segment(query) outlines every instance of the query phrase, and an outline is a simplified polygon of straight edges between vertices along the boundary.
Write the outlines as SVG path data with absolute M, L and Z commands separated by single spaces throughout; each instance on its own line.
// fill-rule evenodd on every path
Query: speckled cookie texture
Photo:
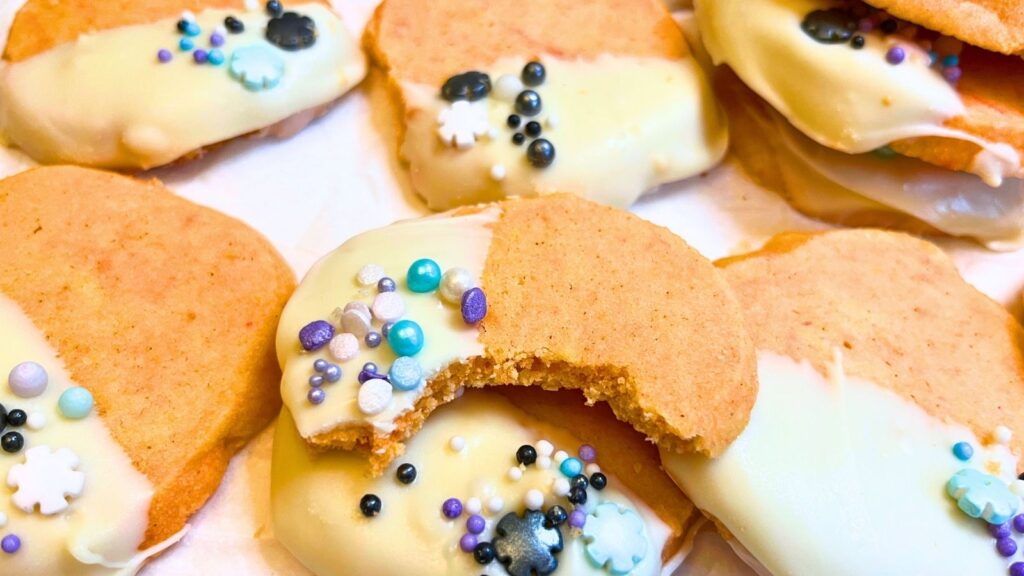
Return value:
M 965 282 L 946 255 L 937 246 L 904 234 L 871 230 L 852 230 L 815 234 L 784 234 L 773 239 L 761 251 L 717 262 L 745 311 L 746 323 L 757 348 L 808 361 L 823 374 L 840 349 L 846 374 L 867 379 L 914 402 L 934 417 L 968 426 L 981 438 L 991 440 L 992 431 L 1000 424 L 1017 430 L 1024 426 L 1024 357 L 1024 330 L 1006 310 Z M 1011 446 L 1016 453 L 1024 447 L 1024 442 L 1014 437 Z
M 0 291 L 20 306 L 62 358 L 74 380 L 91 391 L 105 426 L 155 488 L 143 548 L 175 534 L 216 489 L 232 455 L 275 416 L 280 406 L 272 341 L 279 314 L 294 286 L 293 274 L 265 238 L 236 220 L 177 197 L 156 181 L 142 181 L 82 168 L 54 167 L 37 169 L 0 181 Z

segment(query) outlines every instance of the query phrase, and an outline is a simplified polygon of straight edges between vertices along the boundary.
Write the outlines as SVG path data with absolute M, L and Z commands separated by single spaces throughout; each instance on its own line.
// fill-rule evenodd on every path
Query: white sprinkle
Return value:
M 490 177 L 495 181 L 499 182 L 504 180 L 507 175 L 507 171 L 503 164 L 496 164 L 491 166 L 490 173 Z
M 491 140 L 496 140 L 500 135 L 498 129 L 494 127 L 490 127 L 485 135 Z
M 467 499 L 465 506 L 466 511 L 471 515 L 475 514 L 479 514 L 482 510 L 482 503 L 480 499 L 475 497 Z
M 8 518 L 6 514 L 2 512 L 0 512 L 0 528 L 2 528 L 7 525 L 8 519 Z
M 534 489 L 530 489 L 526 494 L 524 499 L 526 508 L 530 510 L 541 510 L 544 505 L 544 495 L 540 490 Z
M 488 511 L 494 514 L 501 512 L 504 507 L 504 502 L 502 498 L 498 496 L 492 496 L 487 503 L 487 507 Z
M 404 301 L 400 295 L 396 292 L 384 292 L 377 295 L 373 302 L 372 309 L 373 317 L 383 323 L 397 321 L 405 314 L 405 306 Z
M 447 302 L 454 305 L 460 305 L 463 294 L 470 289 L 476 286 L 476 282 L 474 276 L 467 269 L 459 267 L 455 267 L 446 271 L 442 277 L 439 287 L 439 295 Z
M 449 445 L 452 450 L 456 452 L 462 452 L 465 447 L 465 441 L 463 437 L 459 436 L 452 436 L 449 442 Z
M 375 378 L 369 380 L 359 388 L 357 400 L 359 409 L 365 414 L 370 415 L 375 415 L 384 411 L 391 403 L 393 391 L 391 384 L 387 381 L 382 379 Z
M 47 417 L 42 412 L 33 412 L 28 415 L 27 424 L 30 430 L 37 431 L 43 429 L 47 423 Z
M 259 0 L 245 0 L 245 9 L 251 11 L 259 9 Z
M 224 25 L 218 25 L 214 30 L 214 34 L 221 35 L 219 36 L 226 37 L 227 35 L 227 31 Z
M 536 443 L 536 449 L 539 456 L 551 456 L 554 451 L 554 447 L 549 441 L 545 440 L 541 440 Z
M 554 457 L 553 458 L 555 463 L 560 465 L 564 460 L 568 458 L 568 453 L 562 450 L 558 450 L 558 451 L 554 453 Z
M 195 22 L 196 18 L 195 14 L 191 10 L 186 10 L 181 13 L 180 18 L 183 20 L 190 22 Z
M 538 456 L 536 463 L 539 468 L 545 470 L 550 468 L 552 464 L 552 459 L 548 456 Z
M 337 335 L 329 342 L 329 352 L 334 359 L 340 362 L 345 362 L 354 358 L 359 354 L 359 339 L 353 334 L 345 332 Z
M 508 471 L 508 475 L 509 479 L 513 481 L 517 481 L 521 480 L 523 475 L 523 471 L 517 466 L 512 466 Z
M 497 78 L 494 84 L 493 95 L 498 99 L 507 102 L 513 102 L 517 96 L 524 88 L 522 81 L 518 76 L 511 74 L 503 74 Z
M 367 264 L 360 269 L 356 277 L 357 282 L 362 286 L 372 286 L 377 284 L 385 275 L 385 271 L 382 266 L 375 264 Z
M 560 119 L 555 113 L 551 113 L 546 117 L 545 123 L 548 128 L 554 129 L 558 127 L 560 123 Z
M 996 440 L 999 444 L 1008 445 L 1012 437 L 1012 431 L 1006 426 L 1001 425 L 996 427 L 994 434 Z
M 352 334 L 358 338 L 363 338 L 371 328 L 371 319 L 368 315 L 357 309 L 351 309 L 342 313 L 341 318 L 341 328 L 343 332 Z
M 362 302 L 358 301 L 351 301 L 344 306 L 343 312 L 354 310 L 359 312 L 368 317 L 371 317 L 371 311 L 368 305 Z
M 585 467 L 585 472 L 587 476 L 592 475 L 601 471 L 601 469 L 599 465 L 595 463 L 588 463 Z
M 555 494 L 560 497 L 563 497 L 568 495 L 571 489 L 570 485 L 569 480 L 563 477 L 559 477 L 554 481 L 552 489 Z
M 483 103 L 477 104 L 464 100 L 458 100 L 440 111 L 438 118 L 438 134 L 442 141 L 459 149 L 466 149 L 472 147 L 479 137 L 487 135 L 492 128 L 488 121 L 487 108 Z

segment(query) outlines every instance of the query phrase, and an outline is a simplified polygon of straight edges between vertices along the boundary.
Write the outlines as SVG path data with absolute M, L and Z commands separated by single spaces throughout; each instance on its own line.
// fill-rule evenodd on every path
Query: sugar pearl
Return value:
M 568 495 L 570 491 L 571 487 L 569 480 L 566 478 L 562 477 L 556 479 L 553 483 L 553 491 L 556 495 L 560 497 L 564 497 Z
M 449 442 L 449 445 L 452 450 L 456 452 L 461 452 L 465 447 L 465 441 L 463 437 L 459 436 L 452 436 Z
M 527 509 L 534 510 L 542 510 L 544 503 L 544 496 L 542 492 L 536 489 L 531 489 L 526 493 L 524 501 Z
M 999 443 L 1004 445 L 1008 444 L 1012 438 L 1012 431 L 1006 426 L 1001 425 L 996 427 L 994 434 L 995 440 Z
M 588 444 L 584 444 L 579 447 L 578 454 L 581 460 L 585 462 L 593 462 L 596 458 L 596 449 L 592 446 Z
M 360 347 L 358 337 L 351 333 L 346 332 L 337 335 L 332 339 L 329 345 L 329 352 L 334 359 L 341 362 L 345 362 L 358 356 Z
M 506 178 L 507 174 L 507 170 L 504 165 L 500 164 L 493 164 L 490 170 L 490 175 L 491 179 L 497 182 L 501 182 Z
M 391 402 L 393 393 L 392 385 L 385 380 L 377 378 L 369 380 L 360 387 L 357 400 L 359 408 L 364 414 L 373 415 L 383 412 Z
M 563 450 L 559 450 L 554 453 L 553 459 L 555 463 L 560 464 L 569 456 L 567 452 Z
M 472 274 L 466 268 L 456 267 L 446 271 L 442 277 L 439 289 L 441 297 L 447 302 L 454 305 L 460 305 L 464 293 L 476 285 L 475 279 Z
M 37 431 L 43 429 L 47 423 L 47 417 L 42 412 L 33 412 L 28 415 L 27 425 L 30 430 Z
M 70 419 L 82 419 L 89 415 L 93 407 L 93 396 L 87 389 L 76 386 L 67 389 L 61 394 L 58 400 L 58 408 L 63 416 Z
M 482 503 L 480 499 L 475 497 L 467 499 L 465 506 L 466 512 L 472 515 L 480 514 L 482 510 Z
M 589 476 L 602 471 L 599 465 L 595 463 L 590 463 L 585 466 L 584 472 Z
M 41 395 L 46 389 L 48 382 L 48 376 L 46 371 L 39 363 L 29 361 L 18 364 L 10 371 L 8 379 L 9 386 L 12 392 L 17 396 L 23 398 L 31 398 Z
M 494 496 L 488 499 L 487 506 L 488 511 L 492 513 L 492 514 L 496 514 L 502 511 L 504 507 L 504 501 L 500 496 Z
M 550 469 L 552 465 L 552 461 L 551 457 L 547 456 L 539 456 L 537 459 L 537 464 L 538 468 L 543 469 Z
M 382 322 L 393 322 L 399 320 L 405 313 L 405 306 L 404 301 L 401 296 L 396 292 L 381 292 L 375 298 L 372 307 L 373 317 Z
M 520 92 L 523 90 L 524 86 L 521 80 L 517 75 L 509 74 L 502 74 L 494 83 L 492 94 L 498 99 L 505 102 L 513 102 Z
M 540 440 L 535 445 L 537 452 L 538 456 L 551 456 L 554 451 L 554 446 L 549 441 L 545 440 Z
M 514 481 L 518 481 L 522 479 L 523 475 L 522 469 L 517 466 L 514 466 L 509 468 L 508 472 L 508 476 L 510 480 Z
M 375 264 L 367 264 L 360 269 L 356 276 L 356 280 L 359 285 L 366 287 L 375 286 L 385 275 L 385 271 L 382 266 Z

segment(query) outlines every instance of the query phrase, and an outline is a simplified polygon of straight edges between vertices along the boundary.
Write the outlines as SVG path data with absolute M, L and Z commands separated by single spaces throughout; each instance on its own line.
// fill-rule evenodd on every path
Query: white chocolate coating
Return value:
M 309 377 L 314 374 L 312 364 L 319 357 L 333 362 L 327 346 L 313 353 L 303 352 L 298 339 L 300 328 L 315 320 L 328 320 L 333 310 L 354 301 L 372 303 L 377 293 L 377 286 L 360 286 L 356 275 L 367 264 L 381 265 L 397 285 L 406 310 L 403 318 L 415 321 L 423 328 L 426 345 L 415 357 L 428 379 L 450 363 L 483 354 L 483 345 L 478 340 L 478 328 L 464 324 L 459 307 L 444 303 L 438 291 L 416 295 L 406 288 L 405 279 L 409 266 L 421 257 L 434 259 L 443 271 L 455 267 L 465 268 L 477 279 L 481 278 L 491 239 L 490 225 L 500 217 L 500 208 L 490 208 L 473 214 L 447 215 L 401 222 L 355 236 L 320 260 L 307 274 L 285 308 L 277 332 L 277 353 L 283 372 L 281 391 L 284 403 L 293 415 L 300 434 L 306 438 L 341 427 L 370 425 L 378 433 L 386 435 L 393 431 L 395 419 L 412 408 L 423 393 L 423 386 L 410 391 L 395 390 L 390 405 L 375 415 L 363 414 L 357 405 L 358 375 L 364 363 L 373 362 L 385 373 L 396 357 L 386 341 L 373 350 L 363 344 L 357 357 L 341 364 L 342 378 L 336 383 L 324 385 L 326 400 L 320 405 L 312 405 L 307 398 Z M 381 323 L 375 322 L 374 329 L 379 331 Z
M 563 477 L 556 467 L 543 471 L 536 465 L 525 468 L 521 480 L 511 480 L 506 473 L 515 463 L 516 448 L 544 437 L 564 449 L 575 451 L 582 442 L 565 430 L 532 418 L 492 392 L 475 391 L 433 413 L 420 432 L 408 442 L 408 451 L 380 478 L 370 479 L 364 454 L 342 451 L 314 454 L 298 435 L 286 409 L 277 423 L 272 468 L 272 505 L 275 535 L 306 567 L 319 576 L 395 576 L 413 574 L 428 576 L 476 574 L 505 575 L 506 571 L 496 562 L 483 567 L 458 548 L 468 514 L 451 521 L 441 514 L 442 503 L 449 498 L 480 498 L 487 527 L 479 540 L 491 540 L 496 522 L 509 511 L 523 512 L 526 493 L 535 488 L 544 494 L 547 507 L 556 502 L 550 488 L 555 478 Z M 630 572 L 630 576 L 654 576 L 662 573 L 661 553 L 671 531 L 639 498 L 629 492 L 612 476 L 605 491 L 589 490 L 588 508 L 609 500 L 637 512 L 644 521 L 649 545 L 644 559 Z M 585 557 L 582 539 L 571 534 L 567 524 L 562 527 L 564 550 L 556 556 L 560 565 L 554 574 L 581 576 L 608 575 Z M 368 492 L 382 499 L 382 513 L 372 519 L 360 514 L 359 499 Z M 415 483 L 405 486 L 394 478 L 398 464 L 407 462 L 415 465 L 418 473 Z M 467 445 L 456 453 L 448 444 L 453 435 L 462 435 Z M 497 497 L 504 501 L 502 512 L 489 513 L 487 503 Z M 558 503 L 571 510 L 566 498 L 558 498 Z
M 401 153 L 409 163 L 413 187 L 434 210 L 516 196 L 530 197 L 555 192 L 569 192 L 612 205 L 625 207 L 658 185 L 692 176 L 713 167 L 723 157 L 728 140 L 725 121 L 714 100 L 705 76 L 693 57 L 676 60 L 605 55 L 593 60 L 568 60 L 545 55 L 537 59 L 546 67 L 546 81 L 533 89 L 541 95 L 542 109 L 538 117 L 523 117 L 522 121 L 537 120 L 543 125 L 542 137 L 552 142 L 556 152 L 554 163 L 546 168 L 533 168 L 525 157 L 528 141 L 519 147 L 510 143 L 514 131 L 505 126 L 507 117 L 514 112 L 514 104 L 493 93 L 473 105 L 484 107 L 495 138 L 484 136 L 471 147 L 458 150 L 438 137 L 438 116 L 448 103 L 440 97 L 440 86 L 406 83 L 401 86 L 406 105 L 406 134 Z M 518 76 L 527 60 L 503 59 L 486 69 L 494 84 L 504 73 Z
M 18 454 L 0 453 L 0 480 L 5 486 L 0 497 L 0 513 L 8 519 L 0 535 L 15 534 L 21 539 L 21 549 L 15 554 L 0 554 L 0 573 L 25 576 L 76 575 L 98 576 L 135 574 L 146 558 L 177 542 L 183 532 L 148 551 L 139 552 L 138 547 L 143 541 L 153 489 L 147 478 L 133 467 L 123 448 L 113 439 L 95 410 L 83 420 L 70 420 L 60 416 L 57 401 L 62 391 L 75 385 L 43 335 L 10 299 L 0 296 L 0 376 L 0 403 L 8 409 L 19 408 L 32 415 L 43 414 L 47 424 L 35 431 L 27 426 L 17 429 L 25 438 L 25 448 Z M 10 468 L 25 461 L 25 449 L 46 446 L 55 451 L 68 448 L 81 460 L 77 469 L 85 474 L 83 494 L 69 500 L 69 507 L 59 515 L 45 516 L 38 512 L 27 514 L 15 506 L 6 482 Z M 14 366 L 27 360 L 41 364 L 48 372 L 50 382 L 42 395 L 28 399 L 15 397 L 6 383 L 7 375 Z
M 365 62 L 354 39 L 337 16 L 322 4 L 288 5 L 288 9 L 314 18 L 319 34 L 313 47 L 292 52 L 277 49 L 264 38 L 267 18 L 264 11 L 207 10 L 195 15 L 203 33 L 194 38 L 196 48 L 209 49 L 209 35 L 229 15 L 235 15 L 246 27 L 242 34 L 226 34 L 224 65 L 194 64 L 191 53 L 178 50 L 179 35 L 173 18 L 86 35 L 25 60 L 0 66 L 0 130 L 6 139 L 42 163 L 69 163 L 112 168 L 148 168 L 168 163 L 200 148 L 259 130 L 337 99 L 365 76 Z M 275 88 L 252 92 L 231 76 L 228 67 L 233 49 L 256 44 L 274 51 L 284 62 L 284 74 Z M 175 55 L 169 64 L 157 62 L 157 51 L 163 47 Z
M 762 350 L 758 358 L 760 391 L 747 428 L 718 460 L 661 452 L 666 469 L 700 508 L 718 519 L 770 575 L 955 574 L 1006 574 L 1010 562 L 1000 556 L 983 522 L 966 517 L 945 493 L 946 481 L 960 469 L 998 462 L 1004 482 L 1014 480 L 1016 459 L 1001 445 L 984 447 L 966 427 L 941 422 L 911 402 L 872 383 L 843 375 L 841 365 L 827 378 L 808 365 Z M 970 464 L 958 461 L 950 450 L 957 441 L 969 441 L 976 449 Z
M 947 119 L 963 114 L 964 107 L 955 89 L 931 66 L 929 56 L 913 43 L 893 37 L 882 39 L 869 35 L 863 49 L 853 49 L 847 44 L 821 44 L 805 33 L 800 26 L 805 14 L 835 5 L 827 0 L 698 0 L 696 12 L 705 46 L 716 64 L 728 64 L 743 81 L 808 136 L 827 147 L 849 153 L 867 152 L 901 139 L 923 136 L 938 136 L 969 141 L 982 147 L 972 170 L 991 186 L 999 186 L 1004 176 L 1020 175 L 1020 157 L 1010 145 L 986 141 L 943 125 Z M 887 49 L 898 42 L 905 50 L 906 60 L 895 66 L 886 62 Z

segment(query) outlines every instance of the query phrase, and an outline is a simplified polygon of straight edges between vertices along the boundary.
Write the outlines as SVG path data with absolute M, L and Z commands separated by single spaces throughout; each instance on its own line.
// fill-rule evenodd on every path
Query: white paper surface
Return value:
M 427 214 L 424 204 L 409 190 L 408 180 L 397 159 L 396 114 L 384 92 L 381 78 L 372 76 L 326 116 L 290 140 L 235 141 L 196 162 L 151 172 L 184 197 L 237 217 L 264 233 L 301 276 L 315 260 L 358 232 L 397 220 Z M 272 536 L 269 519 L 269 472 L 271 433 L 266 430 L 234 460 L 220 489 L 192 521 L 192 529 L 182 542 L 143 570 L 146 576 L 192 574 L 309 575 Z M 709 174 L 665 187 L 633 207 L 636 213 L 679 234 L 711 260 L 755 248 L 777 232 L 827 228 L 794 212 L 782 199 L 753 185 L 730 160 Z M 1001 254 L 988 252 L 968 242 L 941 241 L 969 282 L 1018 313 L 1021 289 L 1024 284 L 1024 251 Z M 702 532 L 682 573 L 697 576 L 750 576 L 717 535 Z M 360 31 L 377 3 L 373 0 L 335 0 L 335 5 L 353 31 Z M 0 148 L 0 176 L 10 175 L 32 164 L 18 152 Z M 7 0 L 0 7 L 0 47 L 19 1 Z

